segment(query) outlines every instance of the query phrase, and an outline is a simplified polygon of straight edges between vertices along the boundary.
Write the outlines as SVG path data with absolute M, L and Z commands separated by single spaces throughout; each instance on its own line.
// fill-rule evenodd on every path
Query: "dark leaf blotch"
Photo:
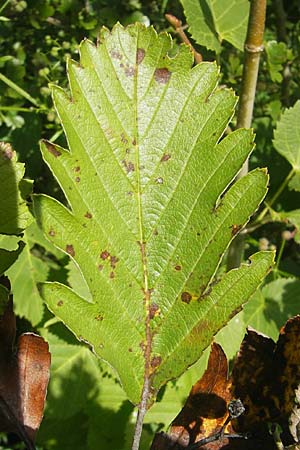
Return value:
M 171 75 L 171 72 L 166 68 L 159 68 L 161 69 L 156 69 L 154 73 L 154 77 L 157 82 L 162 84 L 166 84 L 169 80 Z

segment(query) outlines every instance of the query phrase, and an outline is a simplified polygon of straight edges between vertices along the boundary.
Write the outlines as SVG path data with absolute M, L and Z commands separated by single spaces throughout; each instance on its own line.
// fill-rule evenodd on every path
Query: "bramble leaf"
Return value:
M 246 0 L 224 0 L 220 1 L 208 0 L 205 3 L 200 0 L 181 0 L 182 5 L 189 25 L 189 31 L 194 39 L 198 44 L 220 53 L 222 40 L 225 40 L 240 50 L 243 50 L 247 27 L 249 12 L 249 2 Z
M 239 310 L 260 283 L 272 264 L 273 254 L 269 252 L 254 254 L 250 263 L 228 273 L 216 285 L 212 284 L 218 266 L 230 242 L 256 209 L 265 195 L 268 178 L 265 170 L 257 169 L 228 188 L 253 147 L 252 131 L 241 129 L 221 139 L 233 112 L 236 100 L 231 90 L 217 89 L 218 70 L 214 63 L 202 63 L 192 69 L 192 53 L 183 45 L 174 59 L 167 55 L 173 44 L 167 34 L 157 35 L 153 29 L 137 24 L 127 28 L 117 25 L 111 32 L 103 29 L 98 46 L 86 40 L 80 46 L 80 64 L 71 61 L 68 65 L 71 97 L 58 87 L 53 87 L 54 104 L 64 127 L 70 151 L 45 141 L 41 145 L 43 156 L 62 187 L 69 204 L 69 209 L 48 196 L 36 196 L 34 203 L 35 214 L 48 239 L 72 258 L 86 280 L 92 299 L 83 298 L 70 288 L 59 283 L 42 283 L 41 291 L 50 310 L 64 322 L 78 338 L 89 343 L 97 355 L 110 363 L 116 370 L 129 399 L 134 403 L 139 403 L 144 384 L 148 384 L 153 396 L 166 381 L 179 375 L 199 358 L 202 352 L 210 343 L 213 335 Z

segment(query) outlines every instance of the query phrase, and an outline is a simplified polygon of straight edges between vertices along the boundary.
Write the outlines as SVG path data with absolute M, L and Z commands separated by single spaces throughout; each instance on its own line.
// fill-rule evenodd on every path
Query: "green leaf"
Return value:
M 205 1 L 199 0 L 180 0 L 186 16 L 189 27 L 189 31 L 197 44 L 204 46 L 218 53 L 221 51 L 221 44 L 223 40 L 227 41 L 240 50 L 243 50 L 244 43 L 246 36 L 249 12 L 249 0 L 224 0 L 220 1 L 210 0 Z
M 231 186 L 232 181 L 253 147 L 252 131 L 240 129 L 221 139 L 232 114 L 236 99 L 231 91 L 217 88 L 218 71 L 214 63 L 203 63 L 191 69 L 192 56 L 188 48 L 182 46 L 175 59 L 167 56 L 172 44 L 168 34 L 157 35 L 153 29 L 137 24 L 125 29 L 118 24 L 111 32 L 103 29 L 98 47 L 87 41 L 82 42 L 80 65 L 70 61 L 68 69 L 71 91 L 70 99 L 62 89 L 53 86 L 54 101 L 70 147 L 69 151 L 45 141 L 41 145 L 43 156 L 65 193 L 69 209 L 47 196 L 36 196 L 34 203 L 35 214 L 48 239 L 73 259 L 86 281 L 93 300 L 79 296 L 71 289 L 59 283 L 42 284 L 42 294 L 51 311 L 60 318 L 79 339 L 89 342 L 95 353 L 115 367 L 130 401 L 139 403 L 145 379 L 150 382 L 153 396 L 166 381 L 179 375 L 199 358 L 213 336 L 246 301 L 260 283 L 272 264 L 273 253 L 254 254 L 251 263 L 229 273 L 216 285 L 211 285 L 218 266 L 237 229 L 242 228 L 265 196 L 268 179 L 265 170 L 255 170 Z
M 280 278 L 269 283 L 255 293 L 252 299 L 246 304 L 243 312 L 245 324 L 250 325 L 254 328 L 270 337 L 276 341 L 280 329 L 290 317 L 299 314 L 300 280 L 291 278 Z
M 300 131 L 299 127 L 300 105 L 300 101 L 297 101 L 294 106 L 285 110 L 280 119 L 277 123 L 277 127 L 274 131 L 274 138 L 273 143 L 275 148 L 292 166 L 299 178 L 300 174 Z
M 277 41 L 274 40 L 266 42 L 265 49 L 267 57 L 268 67 L 272 81 L 275 82 L 281 83 L 283 77 L 282 76 L 281 72 L 283 69 L 283 64 L 287 61 L 288 55 L 286 43 L 282 42 L 277 43 Z
M 32 218 L 28 210 L 25 199 L 22 198 L 19 190 L 19 186 L 25 171 L 24 164 L 17 162 L 16 155 L 9 144 L 2 142 L 0 144 L 0 233 L 12 235 L 18 234 L 26 228 L 32 220 Z
M 25 246 L 22 252 L 15 263 L 6 271 L 6 275 L 9 277 L 14 298 L 14 311 L 18 316 L 27 318 L 35 327 L 42 319 L 44 310 L 43 301 L 39 293 L 37 286 L 38 282 L 46 281 L 49 269 L 46 263 L 32 253 L 28 235 L 30 231 L 31 226 L 25 231 L 23 239 Z

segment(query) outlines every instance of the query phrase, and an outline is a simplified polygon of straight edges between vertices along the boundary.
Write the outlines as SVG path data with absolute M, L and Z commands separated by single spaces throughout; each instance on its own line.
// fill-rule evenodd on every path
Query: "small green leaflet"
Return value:
M 232 91 L 217 88 L 218 70 L 214 63 L 204 63 L 192 68 L 193 56 L 187 46 L 181 46 L 176 58 L 167 56 L 172 46 L 171 38 L 165 33 L 158 36 L 152 27 L 147 28 L 140 24 L 124 28 L 118 23 L 111 32 L 103 28 L 97 47 L 87 40 L 80 45 L 80 64 L 68 61 L 68 74 L 71 92 L 70 98 L 61 88 L 53 87 L 54 102 L 68 141 L 69 150 L 45 141 L 41 144 L 43 156 L 64 191 L 69 207 L 64 206 L 52 198 L 41 195 L 35 197 L 34 208 L 37 219 L 47 238 L 73 259 L 87 283 L 92 300 L 81 297 L 70 288 L 59 283 L 42 283 L 41 292 L 50 310 L 61 319 L 79 339 L 89 343 L 97 355 L 114 367 L 129 399 L 137 405 L 145 385 L 149 384 L 152 399 L 167 380 L 177 377 L 199 358 L 217 331 L 238 311 L 256 289 L 272 265 L 273 254 L 267 251 L 253 255 L 250 263 L 230 272 L 213 285 L 214 276 L 226 249 L 236 233 L 247 222 L 266 194 L 268 177 L 264 169 L 255 170 L 229 188 L 237 173 L 254 146 L 251 130 L 238 130 L 223 138 L 224 131 L 233 113 L 236 99 Z

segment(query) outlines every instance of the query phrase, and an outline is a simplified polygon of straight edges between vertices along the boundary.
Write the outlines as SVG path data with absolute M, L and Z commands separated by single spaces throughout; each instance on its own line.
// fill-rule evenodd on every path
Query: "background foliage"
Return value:
M 41 158 L 38 146 L 39 138 L 47 138 L 65 146 L 64 138 L 53 109 L 48 82 L 66 86 L 65 63 L 67 56 L 78 60 L 78 43 L 85 37 L 95 40 L 102 25 L 112 27 L 118 19 L 124 25 L 137 21 L 154 25 L 157 30 L 173 31 L 164 18 L 166 12 L 174 14 L 185 23 L 184 1 L 92 0 L 46 0 L 42 2 L 10 0 L 1 3 L 0 12 L 0 140 L 11 143 L 18 155 L 18 160 L 26 165 L 25 177 L 35 180 L 34 191 L 50 194 L 64 202 L 63 195 Z M 231 358 L 235 354 L 248 324 L 273 337 L 288 317 L 299 312 L 300 288 L 300 264 L 299 239 L 300 217 L 299 169 L 300 138 L 294 127 L 284 136 L 286 112 L 281 119 L 282 111 L 293 106 L 300 97 L 300 32 L 300 8 L 298 0 L 279 2 L 269 1 L 265 37 L 265 50 L 261 61 L 253 123 L 256 134 L 256 149 L 250 160 L 251 167 L 268 166 L 270 174 L 270 190 L 266 202 L 270 207 L 261 209 L 254 221 L 247 239 L 246 256 L 258 249 L 277 249 L 277 261 L 275 269 L 262 288 L 239 314 L 216 337 Z M 134 419 L 132 406 L 126 399 L 112 372 L 96 360 L 87 347 L 79 344 L 45 308 L 36 287 L 36 281 L 59 280 L 70 285 L 79 293 L 84 293 L 86 287 L 68 258 L 45 240 L 36 225 L 32 223 L 21 240 L 27 244 L 17 261 L 7 272 L 12 284 L 16 312 L 19 316 L 19 331 L 35 329 L 47 339 L 53 356 L 52 375 L 45 416 L 38 438 L 39 449 L 93 449 L 101 448 L 126 449 L 130 447 Z M 205 365 L 205 356 L 176 382 L 169 384 L 160 395 L 160 400 L 147 414 L 142 449 L 148 448 L 155 430 L 166 426 L 177 413 L 193 382 L 198 379 Z M 241 41 L 234 47 L 229 40 L 219 40 L 216 54 L 205 39 L 194 44 L 206 60 L 217 60 L 221 68 L 221 83 L 239 92 L 243 58 Z M 3 436 L 0 448 L 15 449 L 23 447 L 12 437 Z M 293 139 L 293 147 L 297 153 L 292 158 L 283 152 L 289 140 Z M 17 250 L 19 238 L 14 242 L 1 244 L 1 249 Z M 287 114 L 294 116 L 299 108 L 299 103 Z M 280 6 L 284 8 L 286 18 L 282 13 Z M 279 132 L 273 136 L 275 127 Z M 217 31 L 221 27 L 215 22 Z

